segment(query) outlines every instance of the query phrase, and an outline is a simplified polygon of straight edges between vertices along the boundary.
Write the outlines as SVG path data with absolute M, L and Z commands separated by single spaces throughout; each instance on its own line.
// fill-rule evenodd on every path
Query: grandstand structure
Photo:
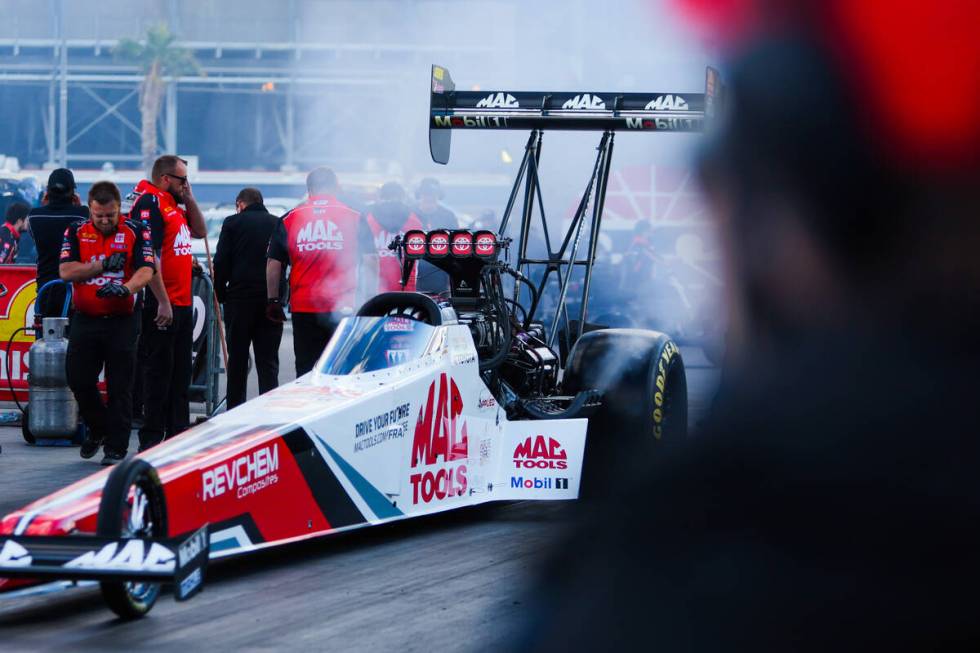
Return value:
M 196 155 L 201 170 L 262 170 L 287 172 L 326 162 L 356 172 L 395 172 L 406 151 L 424 142 L 427 66 L 436 60 L 470 70 L 492 58 L 509 67 L 521 5 L 511 0 L 469 3 L 426 0 L 100 0 L 97 4 L 70 0 L 5 0 L 0 29 L 0 152 L 18 159 L 23 167 L 139 168 L 140 158 L 139 67 L 113 54 L 119 38 L 141 39 L 150 25 L 165 23 L 177 39 L 175 45 L 192 51 L 201 69 L 195 73 L 167 80 L 167 92 L 158 123 L 160 150 Z M 472 11 L 492 13 L 494 20 L 486 22 L 486 39 L 475 40 L 465 30 L 457 33 L 451 27 L 462 20 L 473 21 Z M 402 106 L 405 97 L 421 96 L 417 107 Z

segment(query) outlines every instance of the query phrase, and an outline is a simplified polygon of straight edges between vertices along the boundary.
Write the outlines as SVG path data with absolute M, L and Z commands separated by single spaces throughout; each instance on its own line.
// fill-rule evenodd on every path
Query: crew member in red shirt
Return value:
M 338 184 L 335 172 L 322 166 L 310 172 L 307 178 L 308 199 L 282 217 L 269 243 L 266 273 L 267 279 L 267 315 L 272 321 L 284 322 L 285 317 L 279 292 L 283 271 L 286 266 L 292 267 L 289 280 L 296 373 L 298 377 L 310 371 L 335 330 L 340 318 L 353 313 L 359 288 L 358 266 L 363 262 L 366 270 L 376 270 L 374 245 L 370 230 L 360 214 L 337 199 Z
M 22 202 L 14 202 L 6 209 L 5 220 L 0 228 L 0 264 L 13 264 L 17 254 L 20 235 L 26 228 L 26 219 L 31 207 Z
M 379 192 L 379 201 L 371 206 L 367 219 L 368 225 L 371 230 L 378 258 L 378 279 L 377 288 L 378 292 L 396 291 L 414 291 L 416 287 L 417 266 L 413 266 L 412 273 L 403 289 L 401 284 L 402 264 L 394 250 L 389 249 L 389 245 L 394 237 L 415 229 L 423 229 L 423 224 L 407 204 L 407 195 L 403 187 L 395 182 L 388 182 L 382 186 Z
M 181 432 L 189 426 L 189 389 L 192 371 L 193 318 L 191 285 L 193 260 L 190 239 L 204 237 L 206 230 L 204 219 L 193 195 L 187 176 L 186 161 L 172 155 L 164 155 L 155 160 L 151 174 L 152 181 L 142 180 L 128 199 L 133 200 L 130 212 L 131 219 L 140 221 L 149 228 L 158 271 L 149 285 L 150 292 L 145 293 L 140 349 L 141 355 L 144 422 L 139 434 L 141 451 Z
M 67 378 L 89 432 L 80 452 L 83 458 L 91 458 L 104 443 L 103 465 L 111 465 L 125 458 L 129 444 L 132 413 L 132 393 L 137 335 L 137 318 L 134 314 L 135 295 L 154 277 L 154 256 L 148 241 L 149 233 L 138 222 L 120 221 L 120 192 L 112 182 L 96 182 L 87 194 L 91 220 L 70 225 L 65 231 L 59 266 L 60 279 L 73 283 L 74 315 L 72 319 L 66 362 Z M 104 404 L 96 384 L 104 366 L 108 403 Z

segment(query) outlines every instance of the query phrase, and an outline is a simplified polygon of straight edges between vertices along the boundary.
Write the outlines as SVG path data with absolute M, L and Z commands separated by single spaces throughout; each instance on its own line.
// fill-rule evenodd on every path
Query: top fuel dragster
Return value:
M 647 331 L 598 328 L 587 321 L 589 287 L 615 131 L 698 131 L 715 97 L 716 78 L 710 69 L 706 94 L 665 94 L 456 92 L 447 69 L 434 65 L 431 78 L 430 143 L 434 160 L 447 162 L 451 129 L 531 129 L 526 151 L 498 231 L 412 231 L 395 238 L 391 246 L 401 258 L 405 281 L 421 259 L 449 273 L 451 289 L 438 297 L 414 292 L 383 293 L 367 301 L 354 316 L 342 321 L 312 373 L 216 417 L 108 470 L 99 472 L 6 516 L 0 523 L 0 591 L 29 592 L 41 583 L 98 580 L 108 605 L 123 618 L 141 617 L 153 606 L 164 582 L 174 584 L 176 599 L 187 598 L 202 586 L 207 560 L 245 553 L 266 547 L 490 501 L 572 499 L 600 478 L 589 469 L 604 458 L 602 442 L 613 439 L 638 455 L 661 439 L 684 436 L 687 424 L 686 384 L 680 352 L 667 335 Z M 540 188 L 536 170 L 544 128 L 603 131 L 593 173 L 574 219 L 555 252 L 542 215 L 550 255 L 545 261 L 526 257 L 526 242 Z M 549 278 L 559 283 L 559 305 L 547 328 L 537 314 L 539 299 Z M 577 319 L 570 319 L 564 303 L 574 269 L 584 271 L 584 292 Z M 506 234 L 520 190 L 524 192 L 515 266 L 508 263 L 513 239 Z M 524 273 L 537 264 L 545 271 L 537 284 Z

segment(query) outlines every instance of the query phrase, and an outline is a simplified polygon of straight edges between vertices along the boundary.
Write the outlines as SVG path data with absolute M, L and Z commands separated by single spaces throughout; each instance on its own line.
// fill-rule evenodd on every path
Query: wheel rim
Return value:
M 152 538 L 155 534 L 155 526 L 156 522 L 153 517 L 148 490 L 138 481 L 130 489 L 122 513 L 121 537 L 126 538 Z M 126 591 L 135 601 L 144 602 L 159 589 L 159 584 L 153 583 L 131 581 L 124 584 Z

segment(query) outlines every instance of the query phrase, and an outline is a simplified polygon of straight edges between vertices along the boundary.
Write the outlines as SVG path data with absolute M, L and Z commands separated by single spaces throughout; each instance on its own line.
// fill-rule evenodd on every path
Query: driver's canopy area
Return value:
M 396 316 L 357 316 L 343 319 L 329 343 L 321 359 L 318 373 L 326 375 L 342 375 L 359 374 L 383 370 L 417 360 L 425 354 L 438 328 L 408 317 Z

